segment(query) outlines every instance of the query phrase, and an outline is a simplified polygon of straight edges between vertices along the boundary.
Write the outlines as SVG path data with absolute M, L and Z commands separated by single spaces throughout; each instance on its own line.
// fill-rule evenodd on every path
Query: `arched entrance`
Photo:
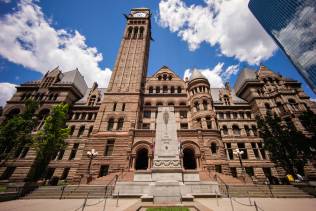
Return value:
M 141 148 L 143 149 L 138 150 L 136 154 L 135 169 L 138 170 L 146 170 L 148 167 L 148 150 L 145 148 Z
M 197 167 L 196 163 L 195 154 L 194 150 L 189 148 L 185 148 L 183 151 L 183 165 L 184 169 L 196 169 Z

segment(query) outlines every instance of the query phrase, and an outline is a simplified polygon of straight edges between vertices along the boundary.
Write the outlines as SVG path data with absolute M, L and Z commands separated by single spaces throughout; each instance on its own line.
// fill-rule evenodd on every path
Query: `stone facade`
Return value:
M 90 172 L 95 180 L 112 172 L 126 171 L 143 172 L 151 172 L 153 168 L 156 131 L 156 120 L 158 109 L 163 106 L 171 107 L 174 112 L 175 125 L 181 153 L 180 157 L 183 171 L 189 173 L 216 172 L 240 178 L 242 171 L 239 160 L 232 151 L 238 148 L 244 151 L 242 158 L 246 172 L 255 180 L 264 181 L 266 176 L 283 177 L 284 172 L 269 160 L 269 153 L 264 150 L 262 140 L 258 135 L 255 116 L 273 112 L 290 117 L 301 131 L 305 131 L 297 116 L 308 109 L 315 111 L 315 105 L 303 91 L 299 82 L 282 76 L 263 66 L 257 71 L 246 69 L 241 72 L 233 90 L 228 83 L 224 88 L 212 88 L 208 81 L 201 73 L 194 71 L 190 77 L 183 80 L 169 68 L 164 66 L 151 76 L 147 77 L 147 68 L 151 38 L 150 11 L 144 8 L 132 9 L 127 17 L 127 23 L 109 85 L 107 89 L 99 88 L 96 83 L 89 89 L 78 69 L 63 73 L 58 67 L 46 74 L 41 80 L 28 82 L 17 87 L 17 91 L 3 109 L 0 121 L 24 111 L 24 101 L 30 98 L 40 102 L 40 107 L 36 113 L 38 120 L 38 131 L 43 125 L 43 120 L 49 113 L 53 105 L 63 102 L 71 105 L 67 124 L 71 129 L 71 134 L 67 140 L 67 148 L 57 154 L 55 159 L 50 162 L 48 170 L 45 174 L 48 179 L 55 176 L 73 183 L 79 182 L 83 176 Z M 35 150 L 26 148 L 21 150 L 21 154 L 9 160 L 0 169 L 1 180 L 22 181 L 26 177 L 35 157 Z M 86 152 L 94 148 L 99 154 L 93 161 L 88 173 L 89 159 Z M 310 164 L 307 172 L 315 173 L 314 167 Z

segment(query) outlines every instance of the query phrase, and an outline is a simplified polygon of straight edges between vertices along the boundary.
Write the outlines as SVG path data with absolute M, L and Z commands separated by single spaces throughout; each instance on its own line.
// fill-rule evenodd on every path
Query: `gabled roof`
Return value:
M 151 77 L 156 77 L 161 73 L 167 73 L 172 74 L 177 78 L 181 80 L 182 80 L 181 77 L 180 77 L 172 70 L 168 67 L 164 65 L 165 66 L 163 66 L 154 73 Z

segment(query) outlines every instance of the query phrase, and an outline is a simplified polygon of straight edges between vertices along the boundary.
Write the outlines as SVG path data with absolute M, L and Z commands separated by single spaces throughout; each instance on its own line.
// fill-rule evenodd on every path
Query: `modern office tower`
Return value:
M 316 4 L 315 0 L 271 0 L 267 1 L 257 0 L 250 0 L 248 7 L 260 23 L 268 33 L 285 53 L 315 93 L 316 93 Z

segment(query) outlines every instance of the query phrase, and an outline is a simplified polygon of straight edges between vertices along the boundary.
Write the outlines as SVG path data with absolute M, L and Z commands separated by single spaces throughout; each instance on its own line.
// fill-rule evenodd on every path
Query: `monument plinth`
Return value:
M 174 111 L 174 107 L 159 107 L 157 116 L 156 125 L 156 132 L 154 154 L 154 158 L 152 171 L 152 175 L 153 181 L 160 181 L 169 180 L 182 181 L 182 169 L 180 159 L 180 144 L 177 138 L 177 128 Z

